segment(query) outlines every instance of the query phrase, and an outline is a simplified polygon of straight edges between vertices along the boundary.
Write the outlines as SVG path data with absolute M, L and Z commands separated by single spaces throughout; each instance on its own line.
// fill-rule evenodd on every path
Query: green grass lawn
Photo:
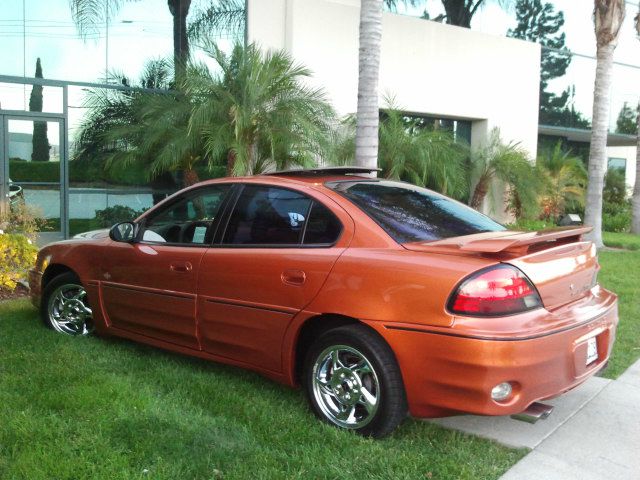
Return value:
M 96 338 L 68 338 L 45 329 L 26 300 L 0 303 L 0 478 L 5 479 L 265 479 L 428 479 L 496 479 L 527 452 L 508 449 L 489 441 L 447 430 L 422 421 L 408 420 L 391 437 L 377 442 L 321 424 L 309 411 L 301 392 L 281 386 L 250 372 L 184 357 L 120 340 Z
M 526 453 L 522 450 L 510 450 L 491 442 L 438 427 L 426 422 L 409 420 L 389 438 L 379 441 L 365 439 L 324 425 L 311 416 L 301 392 L 283 387 L 252 373 L 181 356 L 116 339 L 64 337 L 44 328 L 27 300 L 0 303 L 0 479 L 228 479 L 331 478 L 496 479 Z M 620 295 L 620 322 L 618 337 L 606 376 L 614 379 L 640 357 L 640 250 L 601 251 L 600 282 Z M 616 239 L 622 245 L 633 246 L 638 238 L 622 234 L 606 235 L 607 244 Z
M 618 329 L 616 343 L 608 368 L 603 375 L 609 378 L 616 378 L 633 363 L 640 358 L 640 236 L 621 233 L 604 233 L 604 239 L 606 246 L 621 248 L 625 248 L 629 250 L 604 250 L 599 253 L 599 257 L 602 268 L 599 275 L 599 280 L 601 284 L 619 295 L 619 309 L 620 323 Z
M 627 233 L 623 233 L 603 232 L 603 240 L 606 246 L 614 248 L 619 248 L 631 250 L 640 250 L 640 235 L 632 235 Z

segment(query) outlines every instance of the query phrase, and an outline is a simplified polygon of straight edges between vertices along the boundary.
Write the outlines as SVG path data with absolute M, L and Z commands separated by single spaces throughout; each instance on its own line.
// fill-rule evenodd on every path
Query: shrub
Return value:
M 532 231 L 543 230 L 556 227 L 557 225 L 553 222 L 549 220 L 523 219 L 520 219 L 515 222 L 506 226 L 509 230 L 524 231 Z
M 630 230 L 632 213 L 631 205 L 629 201 L 625 201 L 621 203 L 603 202 L 602 227 L 603 231 L 612 232 L 627 232 Z
M 11 234 L 22 234 L 31 240 L 35 240 L 36 233 L 43 230 L 47 224 L 47 220 L 43 218 L 38 210 L 21 202 L 17 202 L 11 206 L 9 213 L 0 217 L 0 231 Z
M 19 281 L 26 278 L 28 270 L 35 262 L 37 253 L 37 249 L 33 244 L 31 240 L 24 235 L 18 234 L 0 233 L 0 289 L 13 291 L 16 287 Z
M 96 210 L 96 220 L 101 228 L 107 228 L 112 226 L 117 223 L 133 220 L 142 214 L 145 210 L 137 211 L 130 207 L 121 205 L 117 205 L 101 210 Z

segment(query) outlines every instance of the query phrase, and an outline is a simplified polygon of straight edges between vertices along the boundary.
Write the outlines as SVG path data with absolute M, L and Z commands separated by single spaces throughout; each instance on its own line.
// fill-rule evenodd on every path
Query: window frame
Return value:
M 175 196 L 160 204 L 159 208 L 155 208 L 143 217 L 140 222 L 136 222 L 138 227 L 138 231 L 135 238 L 135 243 L 147 245 L 192 248 L 210 248 L 215 238 L 221 224 L 227 214 L 229 203 L 234 196 L 237 184 L 224 182 L 204 185 L 184 191 L 178 192 Z M 164 213 L 188 197 L 195 197 L 201 192 L 213 188 L 226 188 L 227 188 L 219 208 L 218 214 L 205 234 L 205 241 L 202 243 L 157 242 L 143 239 L 144 233 L 150 220 Z
M 261 183 L 253 183 L 247 183 L 237 184 L 238 188 L 233 197 L 228 203 L 225 213 L 225 218 L 221 221 L 225 224 L 217 229 L 212 246 L 215 248 L 229 248 L 252 249 L 260 248 L 279 249 L 290 249 L 294 248 L 303 249 L 332 248 L 340 241 L 345 231 L 344 224 L 336 214 L 323 202 L 297 189 L 275 184 Z M 303 196 L 310 200 L 310 204 L 307 213 L 302 231 L 297 244 L 243 244 L 223 243 L 232 216 L 244 191 L 247 187 L 268 188 L 275 188 L 290 191 Z M 332 214 L 341 228 L 333 243 L 303 244 L 308 222 L 309 214 L 312 210 L 315 203 L 321 204 L 324 207 Z

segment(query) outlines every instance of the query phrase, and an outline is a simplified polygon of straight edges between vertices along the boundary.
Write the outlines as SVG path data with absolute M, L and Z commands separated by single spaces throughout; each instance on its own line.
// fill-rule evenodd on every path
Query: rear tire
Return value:
M 352 430 L 364 436 L 380 438 L 392 432 L 407 416 L 407 401 L 400 370 L 392 350 L 386 342 L 377 334 L 363 325 L 347 325 L 326 331 L 313 343 L 306 356 L 304 372 L 304 379 L 308 399 L 315 414 L 324 421 L 344 429 Z
M 60 333 L 72 336 L 90 335 L 93 331 L 94 327 L 91 308 L 88 303 L 86 291 L 78 277 L 73 272 L 67 272 L 57 276 L 50 281 L 44 289 L 41 305 L 41 317 L 46 326 Z

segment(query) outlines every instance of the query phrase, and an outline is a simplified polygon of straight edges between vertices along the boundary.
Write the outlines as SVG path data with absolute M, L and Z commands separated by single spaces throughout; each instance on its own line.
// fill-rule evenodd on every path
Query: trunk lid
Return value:
M 581 240 L 582 235 L 590 231 L 590 227 L 569 227 L 532 232 L 521 232 L 513 231 L 489 232 L 428 242 L 409 243 L 402 245 L 409 250 L 436 253 L 480 256 L 510 264 L 520 269 L 533 283 L 540 294 L 544 306 L 548 309 L 554 309 L 588 295 L 596 280 L 597 272 L 599 268 L 596 249 L 592 243 Z

